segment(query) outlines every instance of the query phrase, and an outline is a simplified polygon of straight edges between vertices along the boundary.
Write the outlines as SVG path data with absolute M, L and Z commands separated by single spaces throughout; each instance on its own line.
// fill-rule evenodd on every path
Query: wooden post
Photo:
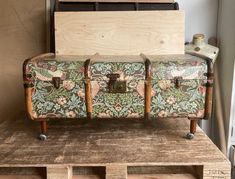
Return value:
M 145 119 L 149 120 L 148 119 L 150 118 L 151 104 L 151 96 L 152 88 L 151 79 L 152 81 L 151 76 L 151 63 L 149 59 L 141 54 L 141 55 L 145 61 L 146 74 L 145 91 Z
M 68 167 L 47 167 L 47 179 L 72 179 L 73 172 L 72 171 L 72 167 L 70 166 L 66 166 Z
M 106 166 L 106 179 L 127 179 L 127 166 L 125 165 L 110 165 Z
M 194 134 L 196 131 L 197 124 L 197 120 L 190 120 L 190 133 Z
M 91 87 L 91 82 L 89 74 L 90 62 L 91 60 L 89 59 L 85 61 L 85 92 L 86 106 L 87 114 L 87 118 L 90 119 L 92 118 L 92 102 Z
M 42 134 L 46 134 L 48 129 L 47 122 L 48 121 L 40 121 L 41 127 L 41 132 Z

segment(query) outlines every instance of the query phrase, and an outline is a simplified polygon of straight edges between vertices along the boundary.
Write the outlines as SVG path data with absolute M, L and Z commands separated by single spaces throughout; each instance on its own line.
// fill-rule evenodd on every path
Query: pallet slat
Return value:
M 47 167 L 47 179 L 72 179 L 73 174 L 72 170 L 72 167 L 69 166 L 65 167 L 59 167 L 53 166 L 55 167 Z
M 106 166 L 106 179 L 127 179 L 127 166 L 125 165 L 110 165 Z
M 61 2 L 126 2 L 124 3 L 129 2 L 136 2 L 151 3 L 172 3 L 175 1 L 173 0 L 58 0 Z

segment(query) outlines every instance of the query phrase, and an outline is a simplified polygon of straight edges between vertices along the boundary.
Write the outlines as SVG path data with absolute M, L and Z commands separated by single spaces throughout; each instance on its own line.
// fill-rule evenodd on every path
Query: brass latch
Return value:
M 176 88 L 180 88 L 183 78 L 181 77 L 174 77 L 174 83 Z
M 52 83 L 56 89 L 59 89 L 60 85 L 62 82 L 61 78 L 59 77 L 53 77 L 52 79 Z
M 120 74 L 108 74 L 107 77 L 108 79 L 109 77 L 108 88 L 109 93 L 125 93 L 126 91 L 126 81 L 119 81 L 118 78 L 120 78 Z

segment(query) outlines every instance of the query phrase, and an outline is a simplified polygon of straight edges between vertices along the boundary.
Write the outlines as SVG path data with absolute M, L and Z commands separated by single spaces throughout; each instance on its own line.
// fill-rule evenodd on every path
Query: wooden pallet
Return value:
M 118 179 L 123 179 L 127 178 L 132 179 L 163 178 L 161 179 L 175 178 L 188 179 L 192 178 L 215 179 L 230 179 L 230 164 L 228 160 L 202 131 L 199 127 L 194 140 L 188 140 L 184 137 L 189 129 L 189 121 L 186 119 L 164 119 L 152 121 L 145 123 L 135 120 L 123 120 L 77 121 L 51 121 L 50 126 L 50 131 L 48 140 L 43 142 L 36 139 L 39 123 L 24 119 L 18 119 L 14 121 L 5 121 L 0 123 L 0 167 L 46 167 L 47 179 L 74 178 L 95 178 Z M 87 172 L 80 172 L 87 170 L 94 170 L 98 167 L 101 171 L 101 175 Z M 186 168 L 191 168 L 191 172 Z
M 125 2 L 123 3 L 132 2 L 136 2 L 151 3 L 174 3 L 174 0 L 86 0 L 85 2 Z M 83 0 L 58 0 L 61 2 L 83 2 L 85 1 Z

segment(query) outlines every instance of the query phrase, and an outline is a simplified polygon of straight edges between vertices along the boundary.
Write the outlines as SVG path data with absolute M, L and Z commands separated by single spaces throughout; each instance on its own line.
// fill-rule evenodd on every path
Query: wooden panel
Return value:
M 136 2 L 151 3 L 172 3 L 175 1 L 173 0 L 58 0 L 61 2 Z
M 104 55 L 138 55 L 141 53 L 152 55 L 156 54 L 160 55 L 171 54 L 184 54 L 184 13 L 180 11 L 124 11 L 122 12 L 56 12 L 55 17 L 55 31 L 56 54 L 61 55 L 91 55 L 97 53 Z
M 115 165 L 110 165 L 106 166 L 106 179 L 127 179 L 127 166 L 125 165 L 117 165 L 113 164 Z
M 231 177 L 231 168 L 226 165 L 222 164 L 211 164 L 209 165 L 205 165 L 203 168 L 203 179 L 230 179 Z
M 53 166 L 55 167 L 47 167 L 47 179 L 72 179 L 72 167 L 57 167 Z

